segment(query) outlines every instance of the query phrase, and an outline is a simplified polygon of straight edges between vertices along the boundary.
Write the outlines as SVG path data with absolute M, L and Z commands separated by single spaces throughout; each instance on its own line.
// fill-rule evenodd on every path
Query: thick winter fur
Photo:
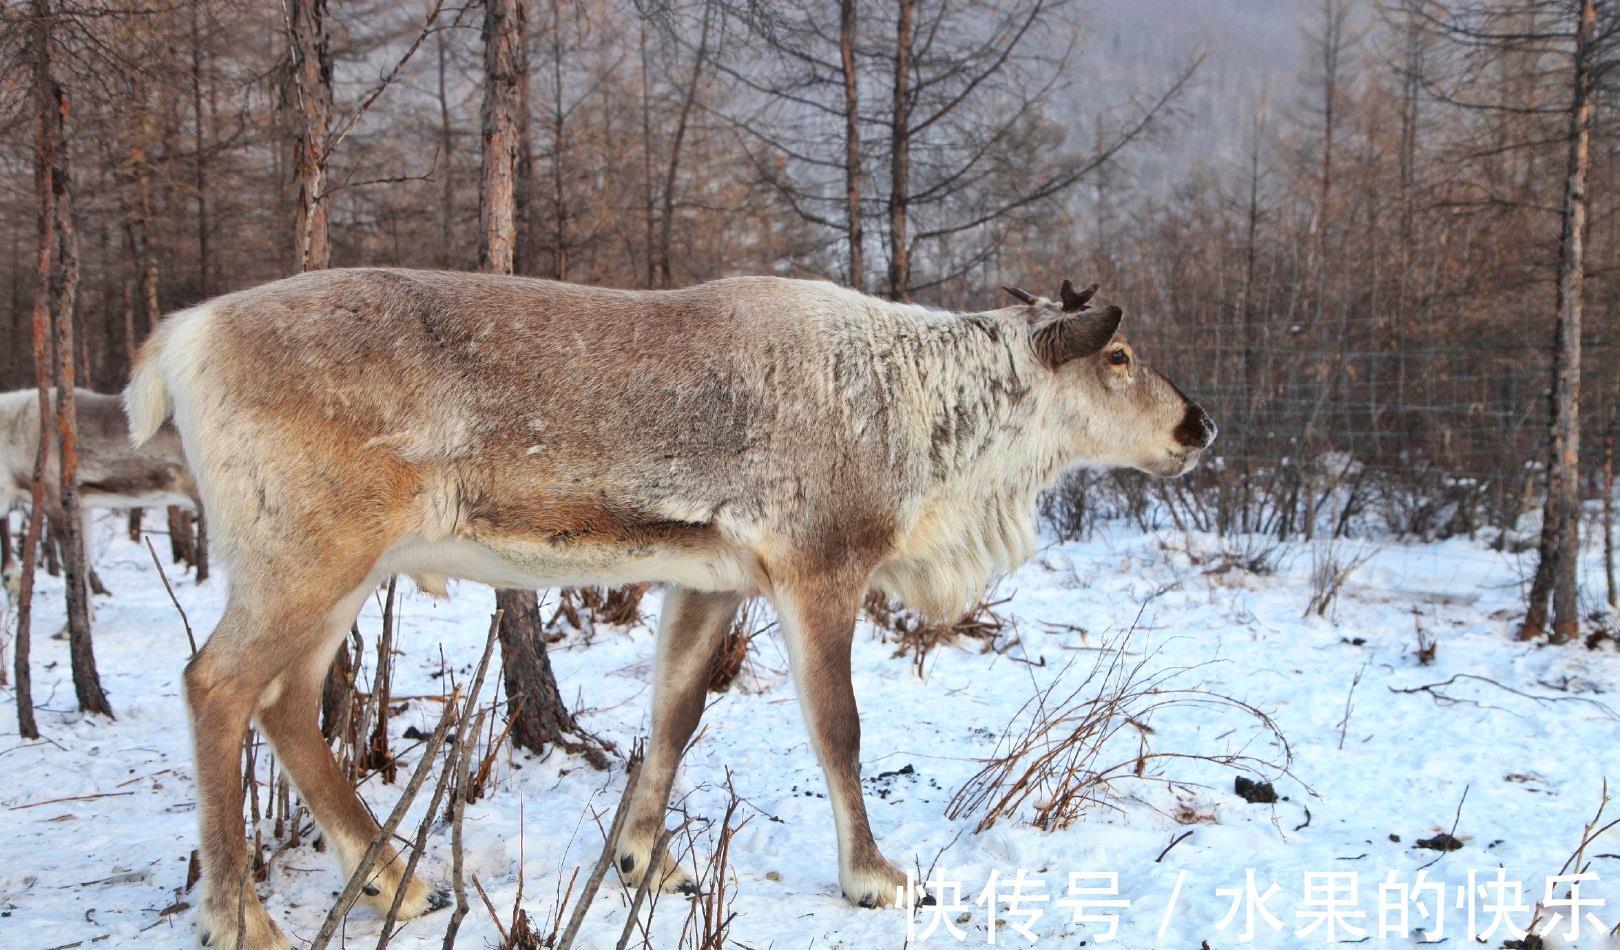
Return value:
M 137 443 L 173 416 L 231 575 L 227 614 L 186 675 L 197 745 L 206 886 L 201 925 L 215 945 L 234 946 L 239 899 L 250 946 L 285 945 L 252 893 L 237 886 L 243 857 L 234 745 L 255 711 L 276 742 L 303 750 L 286 765 L 347 863 L 376 830 L 314 747 L 314 698 L 321 673 L 367 591 L 389 573 L 407 573 L 432 590 L 450 576 L 507 587 L 659 581 L 673 586 L 661 632 L 649 767 L 619 849 L 620 867 L 632 881 L 644 875 L 680 750 L 695 728 L 717 635 L 743 598 L 765 594 L 781 613 L 811 738 L 828 777 L 840 844 L 840 882 L 851 901 L 893 904 L 902 875 L 875 848 L 859 793 L 857 716 L 849 683 L 849 644 L 861 595 L 873 583 L 932 616 L 952 615 L 1032 551 L 1035 495 L 1073 465 L 1130 466 L 1170 476 L 1190 468 L 1215 434 L 1206 416 L 1112 335 L 1118 309 L 1067 313 L 1048 301 L 964 315 L 887 302 L 820 282 L 746 277 L 664 292 L 605 290 L 523 278 L 394 270 L 335 270 L 310 273 L 220 298 L 166 319 L 146 345 L 125 398 Z M 1036 346 L 1037 333 L 1059 321 L 1087 321 L 1059 339 L 1105 341 L 1101 351 Z M 421 884 L 404 907 L 418 913 L 430 904 Z
M 183 506 L 196 507 L 195 489 L 184 462 L 179 435 L 160 418 L 139 446 L 132 447 L 124 409 L 118 397 L 76 388 L 78 478 L 83 508 Z M 42 427 L 37 389 L 0 393 L 0 514 L 31 499 L 31 480 Z M 44 421 L 51 448 L 44 484 L 47 512 L 60 519 L 60 453 L 56 451 L 54 399 L 52 392 L 52 406 Z M 8 586 L 13 580 L 8 551 L 5 560 Z

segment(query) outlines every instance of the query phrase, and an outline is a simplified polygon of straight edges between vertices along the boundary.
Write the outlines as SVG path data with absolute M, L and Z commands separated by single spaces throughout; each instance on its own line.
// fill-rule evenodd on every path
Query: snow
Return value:
M 744 687 L 712 698 L 702 736 L 688 756 L 675 799 L 692 816 L 717 820 L 728 768 L 747 820 L 731 846 L 735 891 L 730 941 L 751 947 L 900 947 L 909 934 L 935 923 L 926 945 L 1023 946 L 1032 941 L 1011 928 L 1031 905 L 977 900 L 993 876 L 1004 899 L 1021 873 L 1025 894 L 1045 894 L 1039 917 L 1027 926 L 1040 944 L 1076 945 L 1106 936 L 1105 919 L 1077 922 L 1066 904 L 1071 872 L 1117 872 L 1117 898 L 1130 904 L 1078 913 L 1119 916 L 1113 942 L 1126 947 L 1242 946 L 1245 907 L 1225 921 L 1250 872 L 1279 928 L 1257 914 L 1253 946 L 1315 946 L 1346 921 L 1367 928 L 1371 944 L 1412 944 L 1434 921 L 1411 911 L 1412 937 L 1380 935 L 1380 882 L 1447 886 L 1444 942 L 1462 947 L 1458 889 L 1498 874 L 1523 885 L 1527 906 L 1542 896 L 1545 878 L 1561 869 L 1598 806 L 1617 728 L 1606 690 L 1620 678 L 1620 658 L 1612 649 L 1518 644 L 1513 638 L 1531 558 L 1461 539 L 1426 544 L 1339 542 L 1340 552 L 1370 553 L 1325 617 L 1303 616 L 1321 551 L 1303 542 L 1274 551 L 1275 571 L 1215 570 L 1222 551 L 1261 550 L 1265 544 L 1107 525 L 1085 543 L 1052 544 L 1000 587 L 1017 644 L 982 653 L 975 644 L 938 649 L 922 676 L 863 622 L 854 653 L 855 687 L 863 712 L 863 773 L 880 846 L 901 867 L 932 867 L 945 884 L 943 918 L 849 907 L 838 894 L 833 827 L 818 768 L 804 737 L 784 650 L 774 633 L 757 637 Z M 10 690 L 0 732 L 0 946 L 169 947 L 190 944 L 190 911 L 161 913 L 179 903 L 194 841 L 193 771 L 179 679 L 190 648 L 145 548 L 125 538 L 110 514 L 96 528 L 98 571 L 114 595 L 97 601 L 97 660 L 118 720 L 87 720 L 75 712 L 66 643 L 43 636 L 61 625 L 60 580 L 42 577 L 34 643 L 34 690 L 45 740 L 21 742 Z M 1268 713 L 1293 748 L 1287 774 L 1269 769 L 1281 802 L 1251 805 L 1234 794 L 1232 767 L 1179 759 L 1158 761 L 1141 780 L 1127 775 L 1113 798 L 1062 830 L 1031 826 L 1028 811 L 975 835 L 977 816 L 946 818 L 947 801 L 997 748 L 998 741 L 1030 696 L 1060 677 L 1071 684 L 1114 644 L 1168 673 L 1176 685 L 1222 692 Z M 543 933 L 555 916 L 558 892 L 593 863 L 624 779 L 560 754 L 502 756 L 490 796 L 468 807 L 464 855 L 503 918 L 511 909 L 521 874 L 525 909 Z M 646 729 L 653 633 L 648 625 L 573 637 L 551 648 L 558 677 L 584 726 L 626 750 Z M 453 586 L 451 601 L 400 594 L 396 695 L 441 694 L 440 652 L 464 679 L 482 645 L 493 596 L 473 584 Z M 342 882 L 333 862 L 308 844 L 286 852 L 260 890 L 268 909 L 299 947 L 313 937 Z M 1282 749 L 1233 710 L 1166 707 L 1147 722 L 1149 750 L 1209 754 L 1239 750 L 1281 765 Z M 1299 936 L 1323 902 L 1307 900 L 1305 875 L 1356 872 L 1356 911 Z M 613 947 L 624 924 L 629 896 L 609 877 L 588 914 L 580 947 Z M 176 594 L 200 638 L 223 606 L 224 577 L 200 585 L 170 568 Z M 652 946 L 677 946 L 687 902 L 675 894 L 660 898 L 654 916 Z M 500 935 L 475 893 L 458 945 L 498 945 Z M 439 947 L 446 914 L 411 921 L 391 944 Z M 423 864 L 426 875 L 448 879 L 449 830 L 436 826 Z M 394 721 L 395 747 L 410 725 L 428 731 L 439 704 L 417 701 Z M 1580 891 L 1612 905 L 1592 910 L 1606 927 L 1620 919 L 1620 893 L 1602 879 Z M 345 924 L 348 945 L 374 945 L 381 922 L 355 910 Z M 1586 856 L 1599 878 L 1620 879 L 1620 850 L 1611 840 Z M 392 787 L 372 779 L 361 788 L 378 814 L 391 810 L 404 776 Z M 1441 854 L 1413 843 L 1450 829 L 1465 843 Z M 1439 643 L 1432 665 L 1418 662 L 1419 625 Z M 369 636 L 379 628 L 378 603 L 366 607 L 360 625 Z M 1601 589 L 1595 555 L 1585 565 L 1587 591 Z M 410 833 L 425 806 L 425 792 L 403 826 Z M 1596 945 L 1590 920 L 1573 945 Z M 1490 918 L 1487 899 L 1476 900 L 1479 927 Z

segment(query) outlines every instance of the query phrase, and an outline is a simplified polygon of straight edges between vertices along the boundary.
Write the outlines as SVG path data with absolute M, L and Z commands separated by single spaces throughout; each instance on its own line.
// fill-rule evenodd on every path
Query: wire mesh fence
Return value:
M 1160 483 L 1137 476 L 1079 476 L 1048 509 L 1059 530 L 1079 530 L 1105 506 L 1144 518 L 1147 507 L 1185 527 L 1214 531 L 1294 536 L 1376 534 L 1433 538 L 1493 529 L 1490 540 L 1503 545 L 1524 543 L 1523 534 L 1510 536 L 1542 502 L 1548 451 L 1552 349 L 1550 342 L 1419 330 L 1403 340 L 1364 321 L 1325 320 L 1309 322 L 1196 320 L 1149 322 L 1132 330 L 1132 339 L 1152 363 L 1213 415 L 1222 429 L 1207 463 L 1182 482 Z M 1592 473 L 1616 417 L 1615 343 L 1594 338 L 1584 345 L 1583 443 Z M 1584 488 L 1590 498 L 1602 491 L 1595 474 Z

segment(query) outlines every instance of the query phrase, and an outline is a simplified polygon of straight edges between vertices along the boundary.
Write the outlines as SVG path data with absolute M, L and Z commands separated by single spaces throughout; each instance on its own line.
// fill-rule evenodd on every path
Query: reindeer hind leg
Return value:
M 325 674 L 337 649 L 374 584 L 371 580 L 343 597 L 316 626 L 311 651 L 288 669 L 275 696 L 257 716 L 277 755 L 340 860 L 345 877 L 351 874 L 381 829 L 343 773 L 318 729 L 318 710 Z M 404 862 L 391 846 L 383 852 L 361 897 L 381 915 L 386 915 L 401 882 Z M 422 876 L 413 876 L 399 910 L 400 920 L 449 906 L 448 894 L 434 889 Z
M 242 744 L 251 716 L 276 675 L 266 664 L 250 661 L 251 647 L 267 624 L 234 597 L 205 647 L 188 663 L 184 678 L 195 752 L 203 897 L 198 913 L 197 934 L 201 946 L 226 950 L 288 947 L 287 939 L 265 911 L 253 888 L 243 830 L 241 754 Z

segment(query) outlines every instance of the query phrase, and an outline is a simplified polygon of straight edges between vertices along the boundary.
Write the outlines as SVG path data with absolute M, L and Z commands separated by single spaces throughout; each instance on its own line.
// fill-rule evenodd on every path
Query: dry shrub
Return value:
M 1259 576 L 1268 576 L 1275 573 L 1283 550 L 1282 543 L 1267 535 L 1243 534 L 1221 538 L 1217 550 L 1205 553 L 1194 550 L 1190 544 L 1186 546 L 1185 553 L 1190 563 L 1199 568 L 1204 576 L 1216 577 L 1235 572 Z
M 1341 549 L 1337 539 L 1331 539 L 1312 546 L 1312 596 L 1303 616 L 1315 615 L 1325 617 L 1350 577 L 1377 553 L 1377 549 L 1370 545 L 1362 545 L 1346 550 Z
M 749 657 L 751 641 L 769 628 L 770 624 L 765 623 L 763 606 L 756 600 L 750 600 L 738 611 L 728 631 L 712 666 L 708 687 L 711 692 L 720 693 L 727 691 L 740 675 Z
M 1422 624 L 1420 615 L 1414 614 L 1417 648 L 1415 652 L 1415 656 L 1420 665 L 1427 666 L 1432 665 L 1437 656 L 1438 642 L 1434 635 L 1426 630 Z
M 500 950 L 542 950 L 547 947 L 555 946 L 556 938 L 555 931 L 548 935 L 541 933 L 532 922 L 526 911 L 520 905 L 522 897 L 522 875 L 520 869 L 518 895 L 513 906 L 510 917 L 504 922 L 491 901 L 486 891 L 475 875 L 472 879 L 474 886 L 496 927 L 500 940 L 495 946 Z
M 724 786 L 726 796 L 724 811 L 719 820 L 689 815 L 679 802 L 673 810 L 685 820 L 663 832 L 651 858 L 657 867 L 666 847 L 672 848 L 677 835 L 683 840 L 694 892 L 685 902 L 686 910 L 677 941 L 657 940 L 654 935 L 655 917 L 665 895 L 649 886 L 650 876 L 637 889 L 616 945 L 620 948 L 636 945 L 646 950 L 660 950 L 667 946 L 705 950 L 720 950 L 735 943 L 730 940 L 730 928 L 737 914 L 732 908 L 738 882 L 729 862 L 734 838 L 752 818 L 737 815 L 743 803 L 727 770 Z M 575 911 L 576 918 L 589 906 L 597 878 L 593 875 Z M 574 922 L 557 945 L 560 950 L 571 950 Z M 619 815 L 615 815 L 615 831 L 619 825 Z M 639 945 L 631 942 L 639 934 Z M 611 830 L 606 840 L 614 840 Z
M 727 795 L 725 809 L 717 826 L 710 822 L 705 849 L 709 857 L 692 878 L 698 891 L 689 902 L 688 913 L 677 945 L 695 950 L 723 950 L 728 944 L 729 929 L 736 915 L 731 906 L 735 898 L 736 880 L 729 863 L 732 841 L 753 816 L 738 819 L 737 813 L 742 801 L 735 789 L 729 769 L 726 774 L 725 787 Z
M 1258 774 L 1263 771 L 1286 774 L 1292 750 L 1271 717 L 1242 700 L 1184 681 L 1203 665 L 1149 669 L 1159 650 L 1131 657 L 1134 627 L 1102 645 L 1090 670 L 1072 687 L 1073 661 L 1023 705 L 1006 729 L 993 757 L 953 795 L 946 814 L 954 820 L 979 814 L 978 833 L 1030 806 L 1033 825 L 1046 831 L 1069 827 L 1095 805 L 1115 808 L 1121 785 L 1136 780 L 1179 785 L 1195 784 L 1162 774 L 1164 766 L 1202 761 Z M 1281 764 L 1243 751 L 1213 752 L 1155 748 L 1152 718 L 1166 710 L 1207 710 L 1251 720 L 1256 739 L 1272 739 L 1282 750 Z
M 1056 485 L 1040 496 L 1038 512 L 1060 540 L 1064 542 L 1085 540 L 1094 529 L 1099 518 L 1097 498 L 1088 490 L 1096 477 L 1092 472 L 1077 471 L 1067 475 Z
M 1013 622 L 995 612 L 997 608 L 1007 603 L 1010 598 L 996 600 L 982 599 L 952 623 L 933 623 L 873 590 L 868 592 L 864 607 L 867 616 L 879 630 L 883 641 L 897 643 L 895 658 L 911 655 L 917 675 L 922 676 L 928 654 L 938 646 L 972 641 L 980 643 L 980 653 L 1001 652 L 1012 642 L 1001 637 L 1013 629 Z
M 1604 820 L 1610 800 L 1606 778 L 1601 787 L 1599 804 L 1593 816 L 1584 826 L 1576 846 L 1553 877 L 1591 873 L 1589 851 L 1598 840 L 1620 825 L 1620 818 Z M 1553 935 L 1562 922 L 1568 933 L 1568 916 L 1572 911 L 1565 905 L 1550 913 L 1545 898 L 1537 901 L 1531 920 L 1522 939 L 1506 941 L 1503 947 L 1534 948 L 1546 947 L 1547 943 L 1543 935 Z M 1568 901 L 1572 894 L 1572 884 L 1566 882 L 1560 900 Z M 1612 946 L 1612 937 L 1620 932 L 1619 923 L 1610 932 Z M 1611 856 L 1599 853 L 1597 857 Z
M 550 945 L 534 927 L 524 909 L 516 908 L 506 940 L 502 946 L 508 950 L 537 950 Z
M 555 628 L 561 619 L 573 628 L 592 636 L 596 623 L 625 627 L 639 626 L 643 621 L 641 603 L 651 584 L 642 583 L 613 588 L 594 587 L 565 588 L 560 592 L 558 606 L 548 625 Z M 559 632 L 547 640 L 552 643 L 562 638 L 563 634 Z

